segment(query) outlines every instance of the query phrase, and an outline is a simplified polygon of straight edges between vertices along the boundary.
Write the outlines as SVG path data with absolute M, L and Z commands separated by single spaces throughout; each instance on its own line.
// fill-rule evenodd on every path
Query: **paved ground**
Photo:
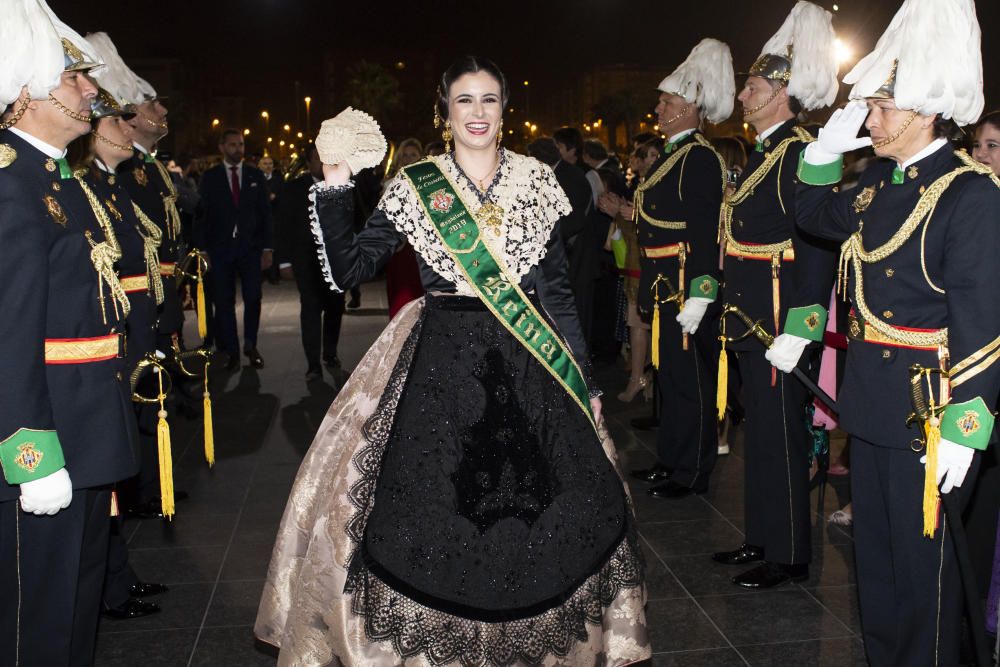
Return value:
M 171 590 L 159 598 L 164 613 L 133 621 L 102 621 L 96 664 L 103 666 L 274 665 L 276 656 L 266 647 L 255 643 L 251 631 L 273 540 L 297 466 L 335 393 L 333 380 L 307 386 L 298 330 L 298 301 L 294 286 L 287 282 L 277 287 L 266 285 L 260 349 L 267 366 L 261 371 L 245 368 L 214 389 L 217 464 L 209 471 L 201 455 L 200 420 L 172 419 L 177 488 L 189 491 L 190 498 L 177 504 L 177 515 L 171 523 L 156 520 L 127 523 L 131 563 L 143 579 L 168 584 Z M 741 569 L 714 565 L 707 554 L 739 545 L 743 523 L 742 448 L 738 431 L 733 436 L 733 453 L 721 459 L 708 494 L 679 501 L 658 500 L 633 487 L 648 563 L 649 604 L 647 614 L 655 654 L 652 665 L 838 665 L 865 664 L 859 633 L 850 532 L 827 525 L 822 517 L 840 506 L 847 489 L 840 482 L 827 488 L 825 508 L 814 520 L 814 558 L 809 581 L 767 592 L 744 592 L 727 581 Z M 649 410 L 648 404 L 622 405 L 613 398 L 624 382 L 624 371 L 610 365 L 597 370 L 609 394 L 606 410 L 625 469 L 652 463 L 653 433 L 631 431 L 628 420 Z M 345 317 L 339 357 L 352 369 L 387 322 L 383 285 L 365 286 L 362 310 Z

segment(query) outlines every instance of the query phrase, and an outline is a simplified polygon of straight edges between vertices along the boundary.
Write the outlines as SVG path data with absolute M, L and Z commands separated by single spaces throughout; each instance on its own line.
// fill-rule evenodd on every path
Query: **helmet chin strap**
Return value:
M 8 129 L 16 124 L 22 117 L 26 111 L 31 100 L 30 94 L 27 94 L 22 102 L 14 113 L 5 121 L 0 121 L 0 130 Z
M 132 145 L 119 144 L 102 135 L 95 130 L 91 131 L 95 138 L 109 146 L 117 150 L 130 153 L 133 151 Z
M 743 113 L 743 117 L 746 118 L 757 113 L 768 106 L 778 95 L 785 86 L 783 85 L 778 86 L 766 100 L 759 105 L 750 109 L 745 109 Z
M 53 95 L 50 92 L 48 99 L 50 103 L 51 103 L 65 115 L 75 120 L 85 122 L 91 122 L 91 114 L 89 109 L 85 115 L 72 110 L 65 105 Z
M 153 120 L 149 118 L 144 114 L 140 113 L 142 120 L 154 128 L 165 131 L 168 130 L 168 124 L 164 122 L 158 122 Z
M 690 113 L 690 105 L 687 105 L 684 110 L 669 119 L 660 125 L 661 129 L 666 129 L 670 125 L 680 119 L 684 117 Z
M 898 129 L 885 139 L 879 142 L 872 144 L 874 148 L 882 148 L 896 141 L 906 130 L 917 116 L 918 115 L 916 111 L 911 111 L 910 116 L 902 123 Z

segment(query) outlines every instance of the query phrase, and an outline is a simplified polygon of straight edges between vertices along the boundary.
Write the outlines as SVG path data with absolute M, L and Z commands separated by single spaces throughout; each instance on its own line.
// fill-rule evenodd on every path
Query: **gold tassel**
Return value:
M 204 450 L 206 460 L 210 467 L 214 466 L 215 461 L 214 440 L 213 422 L 211 398 L 209 390 L 208 381 L 209 362 L 206 358 L 204 372 L 203 415 L 204 423 Z
M 116 490 L 112 490 L 111 494 L 110 503 L 110 517 L 116 517 L 120 515 L 120 514 Z
M 941 437 L 940 430 L 940 420 L 932 415 L 925 423 L 926 458 L 923 500 L 923 536 L 933 538 L 938 526 L 939 508 L 940 500 L 937 477 L 938 451 Z
M 651 346 L 651 356 L 652 364 L 655 369 L 659 369 L 660 361 L 659 347 L 660 341 L 660 306 L 658 302 L 654 304 L 654 309 L 652 325 Z
M 157 374 L 159 385 L 159 396 L 160 408 L 158 412 L 157 439 L 159 463 L 161 501 L 161 511 L 165 518 L 171 519 L 175 512 L 170 433 L 170 429 L 166 419 L 167 415 L 164 404 L 164 400 L 166 396 L 163 392 L 162 370 L 157 369 Z
M 204 284 L 201 266 L 201 262 L 200 258 L 196 258 L 197 270 L 197 289 L 196 293 L 197 301 L 197 323 L 199 336 L 204 340 L 207 336 L 207 320 Z
M 720 352 L 718 365 L 717 406 L 718 419 L 720 422 L 724 420 L 727 406 L 728 396 L 728 356 L 723 342 Z

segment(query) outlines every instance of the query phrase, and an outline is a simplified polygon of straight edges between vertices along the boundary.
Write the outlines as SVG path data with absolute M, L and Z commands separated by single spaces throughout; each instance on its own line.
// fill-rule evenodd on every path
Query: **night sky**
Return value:
M 595 65 L 621 63 L 659 67 L 663 73 L 649 83 L 651 90 L 701 38 L 712 36 L 731 44 L 738 71 L 748 66 L 794 5 L 794 0 L 653 2 L 649 0 L 542 0 L 502 3 L 390 1 L 339 2 L 312 0 L 221 0 L 160 3 L 108 0 L 97 5 L 66 0 L 49 0 L 56 13 L 81 33 L 102 30 L 110 34 L 126 61 L 153 58 L 179 59 L 187 76 L 215 96 L 243 96 L 249 109 L 269 109 L 273 118 L 294 118 L 296 94 L 314 96 L 313 127 L 344 105 L 324 98 L 323 54 L 346 66 L 362 58 L 387 64 L 402 60 L 409 66 L 398 77 L 419 77 L 421 87 L 458 55 L 471 52 L 495 59 L 511 81 L 532 80 L 532 105 L 544 104 L 546 86 L 582 75 Z M 834 21 L 838 34 L 860 56 L 868 52 L 898 7 L 897 0 L 841 0 Z M 1000 1 L 976 0 L 983 37 L 987 108 L 1000 107 L 1000 54 L 995 31 L 1000 28 Z M 821 4 L 832 10 L 832 1 Z

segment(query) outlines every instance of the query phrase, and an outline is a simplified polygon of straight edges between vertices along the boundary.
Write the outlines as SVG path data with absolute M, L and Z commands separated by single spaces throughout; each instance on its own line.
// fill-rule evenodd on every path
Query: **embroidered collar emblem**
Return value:
M 451 209 L 454 203 L 455 198 L 443 188 L 432 193 L 431 196 L 430 207 L 435 211 L 441 213 L 448 213 Z
M 18 453 L 14 460 L 17 465 L 28 472 L 32 472 L 36 470 L 40 464 L 44 456 L 43 452 L 40 451 L 35 448 L 35 443 L 28 442 L 18 446 Z
M 918 169 L 916 165 L 911 165 L 907 172 L 907 177 L 911 180 L 918 178 L 919 173 Z
M 148 183 L 148 178 L 145 172 L 145 169 L 141 166 L 137 166 L 133 171 L 134 177 L 139 186 L 145 187 Z
M 17 153 L 14 148 L 7 144 L 0 144 L 0 169 L 6 168 L 15 162 L 17 158 Z

